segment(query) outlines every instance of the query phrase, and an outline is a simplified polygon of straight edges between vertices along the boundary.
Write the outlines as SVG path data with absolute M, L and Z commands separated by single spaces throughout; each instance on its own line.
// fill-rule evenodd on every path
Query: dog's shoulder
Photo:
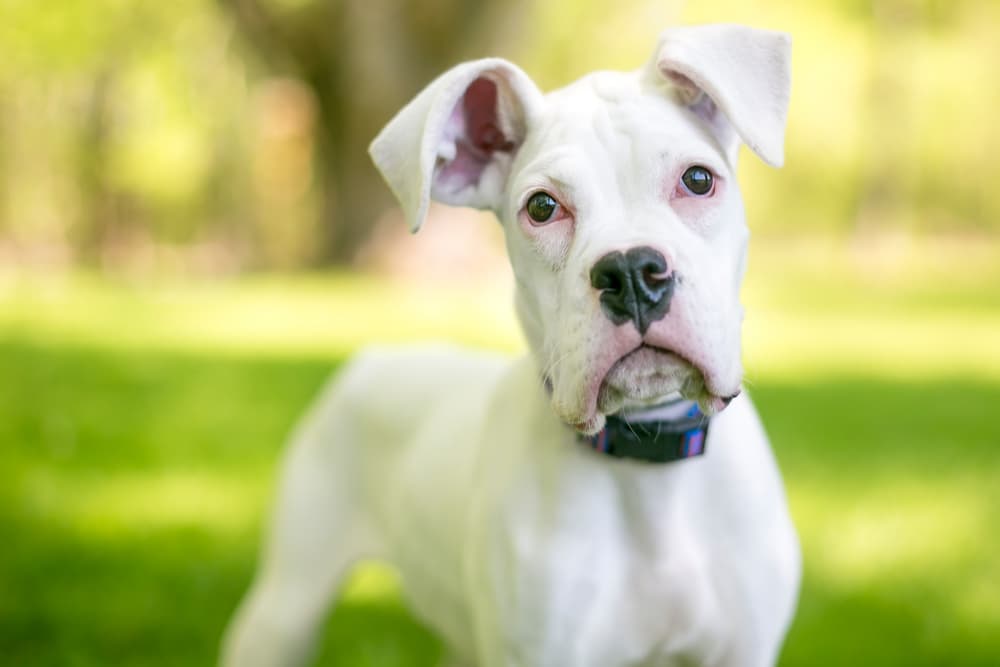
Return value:
M 510 365 L 510 359 L 500 354 L 475 350 L 451 344 L 427 343 L 403 345 L 370 345 L 359 350 L 337 371 L 317 402 L 317 410 L 327 412 L 336 405 L 346 413 L 370 423 L 422 422 L 442 402 L 455 406 L 467 403 L 494 383 Z

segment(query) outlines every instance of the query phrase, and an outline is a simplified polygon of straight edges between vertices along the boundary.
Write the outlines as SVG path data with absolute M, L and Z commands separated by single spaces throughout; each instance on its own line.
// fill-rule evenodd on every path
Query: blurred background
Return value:
M 735 21 L 792 33 L 794 81 L 784 170 L 769 170 L 747 153 L 740 170 L 753 238 L 745 297 L 747 382 L 772 436 L 803 542 L 806 569 L 800 607 L 781 665 L 996 665 L 1000 660 L 1000 189 L 1000 130 L 991 112 L 1000 106 L 1000 4 L 987 0 L 718 0 L 712 3 L 633 0 L 177 0 L 164 4 L 121 0 L 0 0 L 0 535 L 0 661 L 12 665 L 188 665 L 213 663 L 223 626 L 250 579 L 284 437 L 330 372 L 364 342 L 445 339 L 511 352 L 524 350 L 510 306 L 511 284 L 498 225 L 487 215 L 438 207 L 420 235 L 410 237 L 364 150 L 390 116 L 444 68 L 465 59 L 497 54 L 518 62 L 546 90 L 594 69 L 632 69 L 648 59 L 660 29 L 678 23 Z M 372 565 L 359 568 L 325 630 L 319 665 L 433 665 L 438 644 L 404 609 L 392 571 Z

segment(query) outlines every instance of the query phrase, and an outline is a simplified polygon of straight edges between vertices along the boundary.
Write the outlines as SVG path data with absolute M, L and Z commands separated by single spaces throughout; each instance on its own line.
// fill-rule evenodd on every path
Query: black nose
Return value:
M 615 251 L 604 256 L 591 268 L 590 277 L 592 286 L 600 292 L 600 302 L 605 315 L 617 325 L 630 321 L 634 322 L 640 333 L 645 334 L 651 323 L 664 317 L 668 312 L 675 285 L 674 273 L 667 275 L 668 267 L 663 254 L 649 247 L 637 247 L 624 252 Z

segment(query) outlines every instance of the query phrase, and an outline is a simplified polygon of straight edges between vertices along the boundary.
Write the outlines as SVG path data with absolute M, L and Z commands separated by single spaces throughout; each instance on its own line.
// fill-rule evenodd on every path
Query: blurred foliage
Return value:
M 388 118 L 438 72 L 458 60 L 496 54 L 518 61 L 546 88 L 560 85 L 594 68 L 633 68 L 647 60 L 659 29 L 680 22 L 736 21 L 788 31 L 794 35 L 794 90 L 784 172 L 773 174 L 753 159 L 744 160 L 745 192 L 753 227 L 777 235 L 819 231 L 853 235 L 882 230 L 993 233 L 1000 229 L 1000 131 L 989 115 L 1000 103 L 1000 87 L 990 84 L 1000 63 L 999 4 L 988 0 L 820 0 L 816 2 L 719 0 L 709 4 L 674 1 L 526 0 L 511 3 L 483 0 L 178 0 L 166 4 L 117 0 L 0 1 L 0 259 L 45 266 L 82 262 L 113 268 L 176 269 L 222 274 L 253 267 L 297 267 L 350 260 L 382 212 L 393 204 L 364 153 L 367 143 Z
M 78 276 L 0 278 L 0 535 L 0 655 L 6 665 L 200 665 L 213 663 L 224 625 L 249 582 L 285 435 L 329 374 L 353 350 L 366 342 L 445 338 L 510 351 L 521 347 L 507 295 L 467 285 L 446 290 L 348 276 L 243 278 L 206 285 L 177 279 L 144 287 Z M 755 242 L 747 288 L 746 354 L 749 387 L 766 423 L 784 474 L 806 561 L 800 607 L 780 664 L 786 667 L 861 665 L 911 667 L 995 665 L 1000 651 L 1000 485 L 1000 422 L 994 415 L 1000 396 L 1000 291 L 1000 246 L 911 242 L 883 249 L 813 242 Z M 438 644 L 404 609 L 395 578 L 385 570 L 365 566 L 353 580 L 327 626 L 319 664 L 382 667 L 427 667 L 440 656 Z

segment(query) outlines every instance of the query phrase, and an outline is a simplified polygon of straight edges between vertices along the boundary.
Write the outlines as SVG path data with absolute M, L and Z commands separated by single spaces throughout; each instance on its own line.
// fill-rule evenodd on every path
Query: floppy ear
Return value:
M 719 24 L 669 29 L 663 33 L 653 62 L 656 73 L 673 84 L 682 103 L 707 122 L 727 151 L 735 151 L 737 137 L 767 163 L 777 167 L 784 163 L 783 143 L 790 91 L 790 60 L 791 38 L 788 34 L 726 24 Z
M 499 206 L 514 155 L 524 141 L 530 117 L 540 103 L 541 95 L 534 83 L 515 65 L 500 59 L 484 59 L 458 65 L 436 79 L 396 115 L 372 142 L 368 152 L 400 203 L 412 231 L 416 232 L 423 223 L 431 199 L 454 205 L 495 209 Z

